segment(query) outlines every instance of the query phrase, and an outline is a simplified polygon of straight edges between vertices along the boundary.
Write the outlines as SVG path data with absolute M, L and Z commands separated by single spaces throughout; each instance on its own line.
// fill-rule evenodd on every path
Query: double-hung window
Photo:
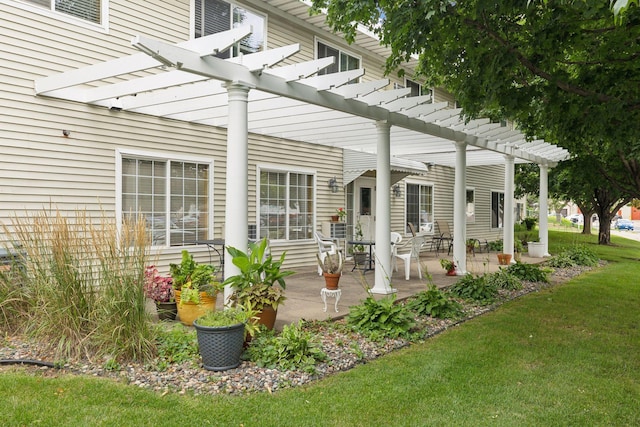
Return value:
M 105 11 L 108 7 L 107 0 L 21 0 L 25 3 L 34 5 L 53 12 L 57 12 L 78 18 L 96 24 L 103 24 Z
M 318 72 L 318 75 L 322 75 L 353 70 L 360 68 L 360 59 L 357 57 L 334 47 L 328 45 L 320 41 L 317 41 L 316 50 L 317 48 L 317 58 L 335 57 L 334 63 L 328 67 Z
M 195 37 L 197 38 L 229 30 L 238 27 L 251 25 L 253 30 L 252 34 L 236 44 L 230 49 L 220 53 L 217 56 L 222 58 L 237 57 L 240 53 L 245 54 L 255 53 L 264 49 L 265 41 L 265 17 L 234 4 L 220 0 L 195 0 Z
M 210 173 L 211 163 L 177 160 L 157 157 L 122 154 L 121 161 L 121 211 L 124 219 L 134 219 L 140 215 L 145 219 L 150 237 L 151 244 L 155 246 L 160 245 L 177 246 L 195 244 L 196 240 L 208 239 L 209 223 Z
M 466 217 L 467 223 L 475 223 L 475 189 L 466 189 Z
M 295 171 L 284 171 L 265 169 L 261 169 L 259 181 L 259 236 L 275 240 L 298 240 L 311 239 L 314 225 L 314 186 L 315 178 L 313 174 Z
M 429 185 L 406 183 L 406 223 L 412 223 L 420 232 L 433 232 L 433 213 L 434 209 L 433 186 Z M 407 226 L 406 232 L 410 232 Z
M 503 228 L 504 210 L 504 193 L 492 191 L 491 194 L 491 228 Z

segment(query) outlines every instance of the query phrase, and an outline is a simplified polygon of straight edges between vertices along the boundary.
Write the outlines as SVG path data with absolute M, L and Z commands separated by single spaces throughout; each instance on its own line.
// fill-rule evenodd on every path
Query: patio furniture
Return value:
M 402 235 L 399 233 L 395 232 L 391 232 L 391 239 L 390 239 L 392 247 L 392 264 L 391 266 L 392 270 L 398 271 L 398 268 L 396 260 L 397 253 L 397 249 L 398 245 L 402 242 Z
M 435 221 L 436 226 L 438 230 L 439 235 L 433 237 L 432 242 L 432 248 L 435 244 L 436 256 L 442 248 L 443 251 L 446 245 L 447 247 L 447 253 L 450 255 L 453 244 L 453 235 L 450 229 L 448 222 L 444 221 Z
M 373 249 L 375 246 L 375 241 L 361 240 L 350 240 L 347 244 L 353 245 L 357 245 L 368 246 L 369 248 L 367 259 L 364 264 L 363 273 L 367 273 L 366 272 L 374 269 Z M 356 262 L 352 270 L 353 271 L 360 265 Z
M 341 293 L 342 293 L 341 289 L 331 290 L 326 288 L 322 288 L 324 289 L 321 289 L 321 297 L 324 304 L 323 312 L 327 312 L 327 297 L 331 297 L 335 298 L 335 312 L 338 312 L 338 304 L 341 297 Z
M 395 247 L 396 252 L 393 257 L 400 259 L 404 262 L 405 280 L 410 280 L 411 263 L 412 258 L 417 262 L 418 277 L 422 278 L 420 259 L 419 257 L 421 249 L 425 243 L 424 236 L 415 236 L 405 241 L 396 248 Z

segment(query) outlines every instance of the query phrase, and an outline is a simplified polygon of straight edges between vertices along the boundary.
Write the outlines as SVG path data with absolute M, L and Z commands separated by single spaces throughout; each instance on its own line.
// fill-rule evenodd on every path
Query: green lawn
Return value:
M 576 233 L 550 232 L 550 249 L 553 254 L 560 246 L 585 242 L 610 264 L 601 269 L 584 275 L 561 286 L 523 297 L 428 340 L 306 387 L 240 397 L 179 396 L 174 394 L 160 395 L 109 381 L 61 375 L 52 378 L 4 372 L 0 377 L 0 426 L 38 425 L 155 426 L 197 425 L 254 426 L 482 426 L 633 426 L 640 424 L 640 243 L 614 237 L 612 247 L 598 247 L 596 236 L 586 237 Z

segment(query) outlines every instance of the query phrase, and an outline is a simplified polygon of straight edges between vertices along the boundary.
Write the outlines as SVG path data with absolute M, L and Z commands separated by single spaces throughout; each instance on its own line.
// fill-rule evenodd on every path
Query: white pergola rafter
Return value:
M 213 56 L 250 34 L 251 28 L 244 27 L 176 44 L 170 44 L 142 37 L 135 38 L 132 44 L 144 52 L 35 80 L 36 94 L 109 107 L 113 98 L 118 98 L 123 110 L 180 120 L 226 127 L 228 111 L 223 100 L 227 97 L 223 82 L 240 82 L 252 88 L 249 97 L 249 131 L 302 141 L 375 152 L 375 122 L 382 120 L 391 125 L 391 156 L 403 156 L 429 163 L 435 154 L 443 165 L 454 165 L 454 149 L 446 158 L 438 147 L 449 146 L 451 141 L 464 141 L 468 143 L 469 164 L 501 164 L 503 154 L 514 153 L 517 162 L 543 162 L 554 164 L 568 157 L 568 151 L 537 140 L 535 145 L 528 144 L 520 132 L 485 119 L 466 121 L 460 117 L 460 109 L 449 109 L 446 102 L 432 103 L 429 96 L 407 97 L 408 89 L 386 90 L 388 79 L 349 84 L 363 75 L 364 70 L 322 75 L 316 74 L 333 63 L 332 57 L 278 66 L 300 49 L 297 44 L 230 59 L 220 59 Z M 120 81 L 104 83 L 117 77 Z

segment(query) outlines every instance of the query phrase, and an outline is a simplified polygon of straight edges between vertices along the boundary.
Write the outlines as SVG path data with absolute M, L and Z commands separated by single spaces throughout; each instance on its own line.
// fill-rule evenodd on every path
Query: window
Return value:
M 475 189 L 466 189 L 466 217 L 467 223 L 475 223 Z
M 106 1 L 98 0 L 23 0 L 24 2 L 39 6 L 49 10 L 62 13 L 94 23 L 99 24 L 103 24 L 102 10 Z
M 358 69 L 360 68 L 360 59 L 354 56 L 335 48 L 321 42 L 317 40 L 317 59 L 334 56 L 335 60 L 333 64 L 319 72 L 318 75 L 322 75 Z
M 491 228 L 503 228 L 504 210 L 504 192 L 491 192 Z
M 265 20 L 264 16 L 254 13 L 246 9 L 230 3 L 220 0 L 195 0 L 195 38 L 197 38 L 243 26 L 251 25 L 253 30 L 252 34 L 238 43 L 231 49 L 220 53 L 216 56 L 223 58 L 227 58 L 231 55 L 236 58 L 240 53 L 245 54 L 255 53 L 264 49 L 265 39 Z
M 433 232 L 433 186 L 429 185 L 423 185 L 406 183 L 406 213 L 407 223 L 412 223 L 421 232 Z M 406 232 L 410 232 L 407 226 Z
M 153 158 L 139 158 L 123 156 L 121 163 L 122 175 L 121 197 L 123 217 L 141 215 L 147 220 L 152 245 L 165 245 L 174 246 L 194 244 L 196 240 L 208 239 L 208 220 L 210 164 Z
M 259 236 L 279 240 L 300 240 L 312 238 L 314 219 L 314 175 L 305 173 L 290 172 L 267 170 L 261 170 L 259 186 L 260 200 L 259 219 Z

